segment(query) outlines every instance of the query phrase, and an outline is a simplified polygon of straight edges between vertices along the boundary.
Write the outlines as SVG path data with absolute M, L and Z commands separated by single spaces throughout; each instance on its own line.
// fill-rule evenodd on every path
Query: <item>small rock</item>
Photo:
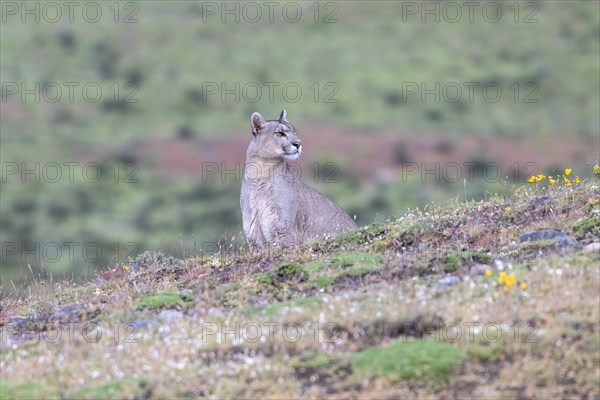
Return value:
M 83 308 L 83 306 L 76 304 L 73 304 L 65 306 L 59 310 L 63 313 L 66 314 L 70 314 L 75 313 L 81 309 Z
M 151 320 L 136 320 L 127 324 L 126 326 L 137 330 L 138 329 L 147 327 L 158 324 L 159 323 L 158 321 L 154 319 L 149 319 Z
M 26 322 L 30 319 L 28 317 L 20 316 L 11 316 L 9 322 L 9 324 L 14 325 L 18 325 Z
M 481 276 L 485 275 L 485 271 L 488 270 L 493 271 L 493 267 L 490 266 L 485 264 L 476 264 L 471 267 L 470 272 L 471 270 L 472 275 L 481 275 Z
M 217 308 L 211 307 L 210 309 L 209 307 L 207 314 L 211 316 L 225 316 L 226 314 L 227 313 L 223 310 L 219 308 Z
M 184 315 L 181 311 L 175 310 L 164 310 L 159 313 L 158 317 L 163 320 L 168 321 L 181 319 L 185 316 Z
M 600 250 L 600 242 L 594 242 L 587 245 L 583 248 L 583 252 L 588 253 L 599 252 Z
M 438 280 L 438 284 L 442 285 L 449 286 L 453 285 L 459 282 L 460 282 L 460 278 L 456 276 L 447 276 Z
M 298 283 L 301 283 L 305 281 L 305 274 L 303 270 L 298 277 Z
M 534 241 L 553 240 L 558 244 L 564 246 L 577 246 L 578 242 L 572 237 L 565 234 L 559 230 L 539 230 L 525 233 L 520 236 L 520 243 Z

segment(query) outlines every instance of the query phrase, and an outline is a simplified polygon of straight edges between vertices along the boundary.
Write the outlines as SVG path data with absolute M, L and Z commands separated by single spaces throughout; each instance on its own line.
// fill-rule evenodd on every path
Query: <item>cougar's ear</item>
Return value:
M 278 120 L 280 122 L 288 122 L 286 118 L 286 111 L 284 108 L 281 112 L 281 113 Z
M 254 112 L 251 117 L 251 122 L 252 132 L 255 137 L 261 129 L 266 125 L 266 121 L 260 113 L 256 112 Z

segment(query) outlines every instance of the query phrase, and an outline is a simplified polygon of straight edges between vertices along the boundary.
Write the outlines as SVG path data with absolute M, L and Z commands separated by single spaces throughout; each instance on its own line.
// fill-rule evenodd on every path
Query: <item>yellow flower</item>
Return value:
M 389 244 L 388 241 L 384 241 L 383 244 L 385 246 L 387 246 Z
M 536 178 L 536 181 L 539 182 L 546 178 L 547 177 L 543 174 L 539 174 Z
M 504 290 L 505 292 L 508 291 L 508 287 L 509 288 L 506 284 L 504 287 Z
M 580 184 L 580 180 L 579 176 L 576 175 L 575 179 L 575 183 L 578 184 Z
M 498 283 L 500 284 L 504 282 L 506 278 L 506 272 L 502 271 L 499 275 L 498 279 Z
M 569 184 L 571 183 L 569 179 L 565 176 L 563 176 L 563 179 L 565 183 Z
M 485 271 L 485 275 L 487 276 L 491 276 L 492 274 L 492 272 L 491 271 L 486 269 Z
M 505 282 L 507 286 L 511 286 L 511 285 L 515 284 L 516 278 L 514 274 L 511 274 L 506 280 Z
M 129 270 L 129 266 L 124 266 L 124 270 L 127 271 Z
M 528 182 L 532 183 L 536 181 L 536 178 L 533 174 L 528 180 Z
M 596 164 L 595 166 L 594 164 L 594 168 L 593 168 L 595 172 L 600 172 L 600 166 Z
M 520 188 L 518 188 L 515 190 L 515 194 L 519 194 L 520 192 Z
M 568 176 L 571 174 L 572 170 L 573 169 L 568 168 L 566 169 L 565 170 L 565 175 Z
M 509 207 L 508 205 L 505 209 L 505 211 L 509 212 L 511 209 L 510 205 Z
M 549 180 L 550 185 L 554 185 L 556 182 L 555 178 L 554 180 L 550 175 Z
M 524 282 L 520 284 L 520 288 L 524 290 L 525 289 L 527 288 L 526 282 L 525 284 Z

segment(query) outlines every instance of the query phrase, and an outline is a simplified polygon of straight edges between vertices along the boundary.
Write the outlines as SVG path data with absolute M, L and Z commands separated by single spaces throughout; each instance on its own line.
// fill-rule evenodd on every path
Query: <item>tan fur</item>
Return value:
M 313 239 L 339 234 L 358 227 L 344 210 L 320 193 L 302 182 L 300 170 L 288 161 L 298 158 L 302 150 L 301 142 L 294 128 L 286 119 L 285 109 L 277 120 L 266 121 L 259 113 L 252 114 L 251 121 L 253 136 L 248 147 L 240 198 L 244 233 L 249 246 L 254 250 L 264 248 L 270 245 L 278 247 L 291 247 Z

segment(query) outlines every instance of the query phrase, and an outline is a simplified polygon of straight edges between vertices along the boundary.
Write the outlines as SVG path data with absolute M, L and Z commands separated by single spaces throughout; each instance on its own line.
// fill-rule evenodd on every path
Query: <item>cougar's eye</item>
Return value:
M 283 132 L 275 132 L 276 135 L 280 137 L 286 137 L 287 135 Z

